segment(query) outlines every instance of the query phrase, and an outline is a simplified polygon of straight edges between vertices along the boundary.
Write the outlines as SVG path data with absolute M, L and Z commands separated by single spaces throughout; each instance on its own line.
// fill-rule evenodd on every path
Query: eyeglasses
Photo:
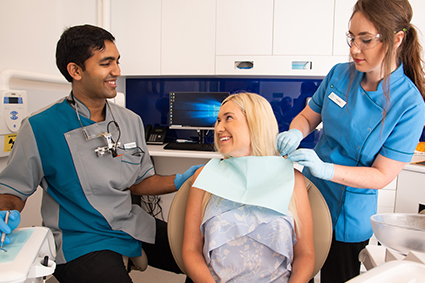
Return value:
M 380 43 L 382 42 L 382 36 L 381 34 L 373 35 L 365 34 L 367 35 L 361 35 L 354 37 L 348 32 L 346 32 L 346 40 L 349 47 L 352 48 L 354 44 L 358 49 L 365 50 L 370 49 L 376 46 Z

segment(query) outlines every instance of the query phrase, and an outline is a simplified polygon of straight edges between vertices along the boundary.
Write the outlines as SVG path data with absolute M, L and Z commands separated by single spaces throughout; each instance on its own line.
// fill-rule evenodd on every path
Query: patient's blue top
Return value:
M 425 108 L 423 98 L 414 84 L 404 73 L 402 64 L 392 73 L 389 79 L 390 87 L 390 102 L 385 102 L 382 81 L 376 91 L 365 91 L 360 84 L 365 73 L 358 71 L 351 65 L 354 75 L 348 95 L 347 94 L 350 83 L 350 62 L 334 66 L 311 99 L 309 105 L 313 111 L 320 113 L 323 123 L 323 132 L 319 141 L 314 150 L 323 161 L 348 166 L 371 166 L 378 154 L 391 159 L 403 162 L 410 162 L 422 131 L 425 119 Z M 369 239 L 373 233 L 370 222 L 370 216 L 377 212 L 377 198 L 378 190 L 363 188 L 355 188 L 315 178 L 306 166 L 302 173 L 318 187 L 326 200 L 330 210 L 334 227 L 336 240 L 346 242 L 360 242 Z M 383 120 L 383 109 L 388 109 Z
M 291 266 L 293 259 L 293 246 L 296 241 L 294 222 L 293 217 L 290 211 L 285 215 L 270 209 L 258 206 L 246 205 L 211 195 L 210 199 L 206 208 L 201 229 L 204 236 L 204 257 L 212 275 L 216 282 L 288 282 L 291 272 Z
M 291 272 L 291 266 L 293 259 L 293 246 L 296 240 L 293 217 L 288 208 L 294 186 L 294 171 L 292 162 L 279 156 L 248 156 L 239 158 L 217 159 L 212 159 L 203 169 L 192 186 L 211 193 L 201 226 L 204 237 L 204 257 L 213 277 L 216 282 L 288 282 Z

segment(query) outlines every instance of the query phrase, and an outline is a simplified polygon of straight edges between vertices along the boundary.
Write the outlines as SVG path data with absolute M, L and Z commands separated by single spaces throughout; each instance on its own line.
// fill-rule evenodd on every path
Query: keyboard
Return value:
M 183 142 L 170 142 L 164 146 L 164 149 L 177 150 L 185 150 L 204 151 L 215 151 L 215 149 L 214 144 L 199 143 Z

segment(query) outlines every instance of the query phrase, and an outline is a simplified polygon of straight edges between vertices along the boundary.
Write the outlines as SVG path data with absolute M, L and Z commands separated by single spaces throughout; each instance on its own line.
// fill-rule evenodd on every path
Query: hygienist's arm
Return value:
M 334 164 L 334 174 L 331 181 L 352 187 L 375 189 L 381 189 L 388 185 L 392 181 L 394 180 L 404 167 L 406 163 L 390 159 L 381 155 L 379 153 L 371 167 L 357 167 L 345 166 Z
M 200 228 L 202 221 L 202 204 L 205 192 L 205 191 L 192 187 L 189 194 L 186 212 L 184 235 L 182 254 L 183 261 L 188 275 L 194 282 L 209 282 L 213 283 L 215 282 L 211 274 L 203 256 L 203 249 L 204 239 Z M 194 179 L 200 174 L 201 168 L 194 174 Z
M 307 105 L 293 120 L 290 125 L 290 129 L 298 129 L 302 133 L 304 137 L 308 136 L 321 122 L 322 121 L 321 116 L 320 114 L 314 111 Z
M 25 204 L 26 203 L 19 198 L 19 197 L 13 195 L 7 194 L 0 194 L 0 210 L 18 210 L 20 213 L 23 209 Z
M 365 167 L 345 166 L 334 164 L 334 173 L 331 181 L 344 185 L 352 187 L 360 188 L 381 189 L 388 185 L 400 172 L 406 164 L 406 163 L 390 159 L 378 154 L 374 162 L 371 167 Z M 314 130 L 321 121 L 321 115 L 315 112 L 307 105 L 301 113 L 295 117 L 290 126 L 290 130 L 294 128 L 300 130 L 305 137 Z
M 315 264 L 315 254 L 313 238 L 313 223 L 311 209 L 305 184 L 304 177 L 298 170 L 295 170 L 295 181 L 294 192 L 297 204 L 297 212 L 301 225 L 297 228 L 301 231 L 297 235 L 297 241 L 294 247 L 294 259 L 292 265 L 292 273 L 289 281 L 290 283 L 301 282 L 307 282 L 311 279 Z
M 132 194 L 137 195 L 158 195 L 170 193 L 177 191 L 174 183 L 175 175 L 167 176 L 154 175 L 147 178 L 138 184 L 134 185 L 130 187 Z

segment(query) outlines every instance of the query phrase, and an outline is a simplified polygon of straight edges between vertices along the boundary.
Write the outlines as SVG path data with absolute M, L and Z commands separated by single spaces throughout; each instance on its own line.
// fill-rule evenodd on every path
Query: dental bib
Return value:
M 194 183 L 193 186 L 215 195 L 235 202 L 268 208 L 283 214 L 287 213 L 289 203 L 293 192 L 294 184 L 294 171 L 293 162 L 280 156 L 247 156 L 247 157 L 220 159 L 211 159 L 205 166 Z

